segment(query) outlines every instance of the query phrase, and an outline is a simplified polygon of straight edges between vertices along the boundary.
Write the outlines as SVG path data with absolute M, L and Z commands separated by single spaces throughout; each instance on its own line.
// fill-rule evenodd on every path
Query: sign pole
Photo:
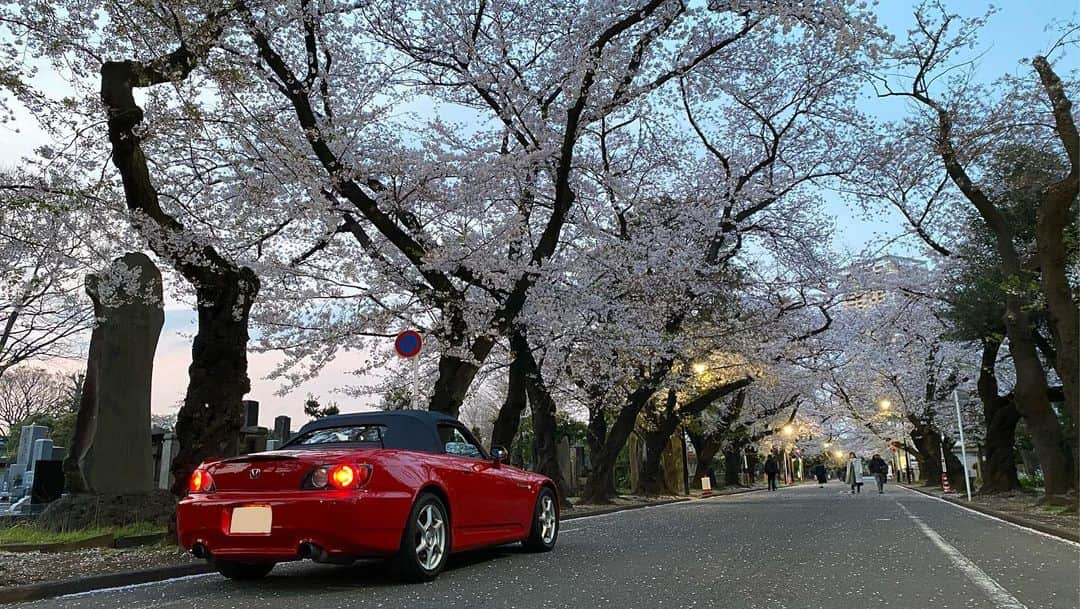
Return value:
M 411 364 L 412 370 L 412 388 L 409 408 L 416 410 L 421 409 L 419 385 L 419 357 L 423 344 L 423 337 L 416 330 L 405 330 L 397 335 L 394 342 L 394 349 L 400 357 L 412 360 Z
M 411 358 L 412 362 L 412 409 L 417 410 L 421 409 L 420 403 L 419 384 L 419 357 L 415 356 Z
M 963 464 L 963 471 L 967 498 L 970 503 L 971 495 L 970 480 L 968 472 L 968 465 L 966 455 L 966 446 L 963 425 L 957 391 L 954 388 L 954 401 L 956 409 L 957 419 L 960 439 Z

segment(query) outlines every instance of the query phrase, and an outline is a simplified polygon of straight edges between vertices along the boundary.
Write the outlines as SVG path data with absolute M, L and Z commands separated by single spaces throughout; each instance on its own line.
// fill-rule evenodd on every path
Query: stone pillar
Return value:
M 259 402 L 254 400 L 242 400 L 243 410 L 243 428 L 253 428 L 258 427 L 259 413 Z
M 577 483 L 571 461 L 571 449 L 568 437 L 563 437 L 556 445 L 557 460 L 561 471 L 562 471 L 566 485 L 566 492 L 571 493 L 576 490 Z
M 32 458 L 34 446 L 37 440 L 48 438 L 49 431 L 48 427 L 39 425 L 29 425 L 21 428 L 19 446 L 17 454 L 16 463 L 24 465 L 24 471 L 32 470 L 33 466 Z
M 70 453 L 64 467 L 70 489 L 75 492 L 110 493 L 144 493 L 154 489 L 153 455 L 150 434 L 150 399 L 154 356 L 164 318 L 161 274 L 148 257 L 140 253 L 129 253 L 115 261 L 103 274 L 86 276 L 86 290 L 92 301 L 97 322 L 92 334 L 85 383 Z
M 284 443 L 291 439 L 291 421 L 290 417 L 283 415 L 274 418 L 274 425 L 273 438 L 277 440 L 279 443 Z
M 168 490 L 172 486 L 171 473 L 170 469 L 172 461 L 178 451 L 178 446 L 175 434 L 171 432 L 167 432 L 163 435 L 161 449 L 161 458 L 158 464 L 158 481 L 157 488 Z

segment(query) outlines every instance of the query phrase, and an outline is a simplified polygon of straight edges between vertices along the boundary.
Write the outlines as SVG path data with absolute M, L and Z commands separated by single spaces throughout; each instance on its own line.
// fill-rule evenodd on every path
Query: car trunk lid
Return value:
M 355 450 L 296 450 L 259 453 L 224 459 L 206 468 L 214 479 L 215 490 L 229 492 L 298 490 L 302 488 L 305 480 L 316 467 L 348 461 L 348 457 L 353 454 Z

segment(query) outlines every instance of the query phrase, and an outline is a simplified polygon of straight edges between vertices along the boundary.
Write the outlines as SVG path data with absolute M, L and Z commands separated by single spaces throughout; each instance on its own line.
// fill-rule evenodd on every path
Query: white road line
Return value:
M 1080 549 L 1080 543 L 1063 538 L 993 516 L 941 498 L 919 492 L 902 486 L 898 487 L 918 497 L 934 500 L 969 513 L 1031 533 Z
M 208 577 L 212 575 L 218 575 L 215 573 L 203 573 L 167 579 L 114 587 L 97 589 L 64 595 L 54 598 L 59 599 L 68 599 L 92 596 L 108 592 L 126 591 L 146 587 L 169 584 Z M 156 604 L 155 606 L 161 606 Z
M 936 532 L 915 515 L 902 503 L 896 502 L 900 507 L 915 523 L 919 528 L 953 563 L 968 579 L 987 594 L 999 609 L 1027 609 L 1027 607 L 958 550 L 946 541 Z

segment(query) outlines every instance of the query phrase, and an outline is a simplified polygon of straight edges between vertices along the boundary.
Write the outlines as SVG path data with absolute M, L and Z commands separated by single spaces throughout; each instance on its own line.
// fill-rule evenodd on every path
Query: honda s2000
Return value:
M 423 581 L 435 578 L 445 566 L 449 553 L 521 541 L 528 550 L 543 552 L 554 548 L 560 528 L 556 487 L 549 478 L 505 465 L 506 451 L 496 446 L 489 455 L 461 423 L 446 415 L 423 411 L 395 411 L 340 415 L 311 422 L 279 450 L 202 463 L 191 476 L 188 495 L 180 502 L 177 515 L 178 535 L 183 547 L 212 563 L 222 575 L 238 580 L 266 576 L 277 562 L 305 559 L 331 563 L 348 563 L 358 558 L 388 557 L 395 572 L 406 579 Z

